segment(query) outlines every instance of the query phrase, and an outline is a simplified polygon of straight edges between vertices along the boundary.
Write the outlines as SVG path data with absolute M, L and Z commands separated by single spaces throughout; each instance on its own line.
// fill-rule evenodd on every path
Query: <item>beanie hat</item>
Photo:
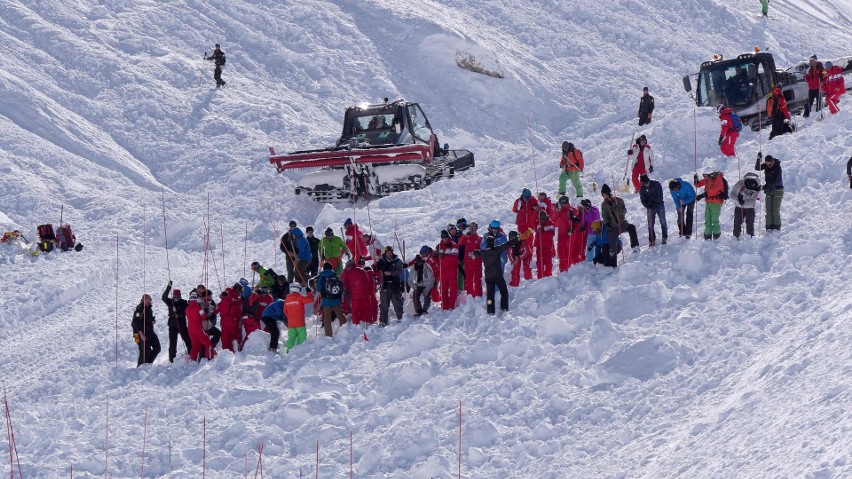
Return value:
M 774 157 L 770 155 L 766 155 L 765 157 L 765 161 L 776 161 Z
M 349 226 L 353 224 L 353 222 L 351 218 L 347 218 L 344 223 L 344 226 L 348 227 Z
M 643 86 L 643 91 L 647 91 L 649 90 L 647 86 L 645 86 L 644 88 Z
M 182 297 L 181 296 L 181 291 L 178 289 L 174 289 L 173 292 L 173 297 L 178 298 Z
M 517 239 L 519 235 L 518 236 L 518 232 L 513 230 L 514 231 L 510 231 L 508 237 L 510 240 Z
M 815 54 L 810 57 L 810 60 L 814 60 L 814 61 L 818 60 L 818 58 L 816 54 Z
M 330 227 L 328 227 L 325 231 L 325 236 L 329 237 L 333 236 L 333 229 Z
M 290 220 L 289 225 L 289 227 L 293 228 L 297 226 L 297 222 L 294 220 Z
M 644 184 L 649 182 L 650 181 L 648 176 L 646 175 L 640 175 L 640 183 Z
M 575 149 L 575 148 L 574 144 L 569 142 L 568 145 L 568 150 L 570 151 Z
M 308 226 L 305 228 L 305 232 L 312 232 L 314 231 L 314 227 L 312 226 Z
M 233 290 L 236 291 L 241 291 L 242 289 L 242 285 L 240 282 L 236 282 L 232 287 Z
M 450 238 L 450 235 L 448 231 L 446 230 L 442 230 L 440 234 L 440 236 L 442 239 L 445 238 Z
M 570 200 L 568 196 L 566 195 L 562 195 L 557 202 L 560 205 L 570 205 Z
M 384 251 L 387 252 L 392 252 L 394 251 L 392 246 L 389 245 L 385 247 Z
M 329 262 L 325 262 L 323 265 L 323 270 L 332 270 L 333 268 L 332 264 Z
M 589 209 L 593 208 L 592 207 L 592 203 L 590 199 L 583 199 L 581 202 L 581 204 L 584 208 Z
M 431 249 L 429 246 L 425 245 L 424 245 L 420 248 L 419 252 L 421 255 L 425 255 L 429 253 Z
M 467 227 L 468 223 L 466 219 L 464 218 L 459 218 L 456 223 L 456 225 L 459 229 L 463 229 Z
M 611 188 L 606 184 L 603 184 L 601 188 L 601 194 L 604 195 L 610 195 L 612 192 Z
M 569 148 L 570 143 L 567 141 L 563 141 L 562 144 L 562 149 L 565 150 Z
M 257 261 L 251 263 L 251 269 L 254 270 L 259 269 L 260 265 Z

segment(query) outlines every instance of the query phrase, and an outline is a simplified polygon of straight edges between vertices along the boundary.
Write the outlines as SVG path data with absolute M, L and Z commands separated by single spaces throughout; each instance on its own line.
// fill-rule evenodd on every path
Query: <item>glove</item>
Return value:
M 721 145 L 723 143 L 724 139 L 723 135 L 722 137 L 721 135 L 718 140 L 718 144 Z
M 313 291 L 312 288 L 308 287 L 304 290 L 308 293 L 311 293 Z
M 633 155 L 633 153 L 634 153 L 632 149 L 629 149 L 627 153 L 629 155 Z
M 696 183 L 700 180 L 699 179 L 697 174 L 694 174 L 693 180 L 694 178 L 694 183 Z
M 740 206 L 744 205 L 744 201 L 745 201 L 742 193 L 740 193 L 737 195 L 737 199 Z
M 758 160 L 762 160 L 762 156 L 763 158 L 762 152 L 758 152 L 757 155 Z
M 588 246 L 586 250 L 588 251 L 592 251 L 594 249 L 594 245 L 589 245 L 591 246 Z
M 701 193 L 696 197 L 696 201 L 700 201 L 700 200 L 705 198 L 706 197 L 706 193 Z
M 134 333 L 133 336 L 134 342 L 135 344 L 139 344 L 140 342 L 140 337 L 139 333 Z
M 653 173 L 654 169 L 652 164 L 650 167 L 649 165 L 649 170 L 648 168 L 649 173 Z
M 168 282 L 168 286 L 170 287 L 172 286 L 172 282 L 170 279 Z

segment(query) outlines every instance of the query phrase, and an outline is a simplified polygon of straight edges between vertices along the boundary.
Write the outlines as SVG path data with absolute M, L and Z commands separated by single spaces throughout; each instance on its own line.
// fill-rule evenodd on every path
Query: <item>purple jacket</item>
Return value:
M 591 209 L 584 212 L 580 226 L 582 229 L 589 230 L 591 229 L 591 225 L 593 221 L 600 220 L 601 217 L 598 208 L 592 205 Z

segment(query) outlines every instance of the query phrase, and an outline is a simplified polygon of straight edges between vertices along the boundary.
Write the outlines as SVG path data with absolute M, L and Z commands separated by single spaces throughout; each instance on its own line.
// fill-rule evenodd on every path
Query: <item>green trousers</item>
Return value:
M 719 220 L 722 205 L 717 203 L 709 203 L 705 203 L 705 226 L 704 237 L 709 238 L 715 235 L 721 235 L 721 230 Z
M 780 229 L 781 225 L 781 217 L 780 212 L 784 189 L 779 189 L 772 192 L 766 192 L 765 205 L 766 209 L 765 222 L 767 230 L 776 229 Z
M 760 1 L 762 8 L 762 13 L 765 17 L 768 13 L 768 5 L 769 1 L 767 0 L 760 0 Z
M 566 187 L 567 181 L 570 177 L 573 186 L 575 190 L 576 196 L 583 196 L 583 191 L 582 187 L 580 183 L 580 171 L 567 171 L 563 170 L 560 176 L 559 181 L 559 194 L 565 195 L 566 191 Z
M 288 328 L 288 337 L 286 346 L 288 352 L 295 346 L 303 343 L 306 339 L 306 327 L 297 327 L 295 328 Z

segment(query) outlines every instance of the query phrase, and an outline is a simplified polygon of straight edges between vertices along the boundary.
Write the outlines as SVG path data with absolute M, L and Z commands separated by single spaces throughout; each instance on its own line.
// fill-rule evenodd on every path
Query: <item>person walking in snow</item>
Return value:
M 554 238 L 556 231 L 556 226 L 550 218 L 546 210 L 542 209 L 538 211 L 539 216 L 539 220 L 536 228 L 534 241 L 536 245 L 537 279 L 545 277 L 552 276 L 552 271 L 554 252 Z
M 217 43 L 213 52 L 209 57 L 205 57 L 205 60 L 214 61 L 215 68 L 214 69 L 214 79 L 216 82 L 217 89 L 226 85 L 226 83 L 221 77 L 222 70 L 226 62 L 226 58 L 225 53 L 221 50 L 220 46 L 221 45 Z
M 823 84 L 827 79 L 827 73 L 822 63 L 818 61 L 817 55 L 812 55 L 809 60 L 810 67 L 804 76 L 808 86 L 808 97 L 803 116 L 805 118 L 809 117 L 813 104 L 816 103 L 815 111 L 820 111 L 822 107 L 819 97 L 820 90 Z
M 717 239 L 721 236 L 721 229 L 719 219 L 722 206 L 727 199 L 729 191 L 728 184 L 721 172 L 713 171 L 704 174 L 703 179 L 699 180 L 698 175 L 694 174 L 694 186 L 697 188 L 704 187 L 706 191 L 695 198 L 698 200 L 705 198 L 705 223 L 704 240 Z
M 792 129 L 790 123 L 791 118 L 787 106 L 786 100 L 783 95 L 782 89 L 780 85 L 776 85 L 773 89 L 769 97 L 766 101 L 766 110 L 771 122 L 771 130 L 769 136 L 769 141 L 777 136 L 787 133 L 792 133 Z
M 668 233 L 662 186 L 657 180 L 651 180 L 647 175 L 643 175 L 639 177 L 642 185 L 640 189 L 640 201 L 647 211 L 649 239 L 649 246 L 656 246 L 655 219 L 658 218 L 661 226 L 662 236 L 661 244 L 666 245 Z
M 738 240 L 742 230 L 743 222 L 746 226 L 746 233 L 750 236 L 754 237 L 755 206 L 761 189 L 760 187 L 759 178 L 755 173 L 750 172 L 745 174 L 743 178 L 736 183 L 731 190 L 731 196 L 736 199 L 733 221 L 733 234 Z
M 735 145 L 742 127 L 742 124 L 737 114 L 730 108 L 721 104 L 717 106 L 717 111 L 721 124 L 721 130 L 718 142 L 720 147 L 720 151 L 726 156 L 736 156 Z
M 825 66 L 827 73 L 827 79 L 823 86 L 823 90 L 825 94 L 826 102 L 832 115 L 840 111 L 837 105 L 841 96 L 845 94 L 846 90 L 843 68 L 839 65 L 835 65 L 831 62 L 826 62 Z
M 503 273 L 503 265 L 501 257 L 506 254 L 508 249 L 519 246 L 516 232 L 512 232 L 516 238 L 500 244 L 496 244 L 496 238 L 490 234 L 486 235 L 484 239 L 484 247 L 476 251 L 475 255 L 479 256 L 482 260 L 484 268 L 484 275 L 486 286 L 486 304 L 487 314 L 491 315 L 495 315 L 495 293 L 499 290 L 501 296 L 500 311 L 509 311 L 509 303 L 508 290 Z
M 323 266 L 323 270 L 317 278 L 316 286 L 318 294 L 320 298 L 320 305 L 322 312 L 322 317 L 324 332 L 327 337 L 333 337 L 332 318 L 335 315 L 341 327 L 346 321 L 342 306 L 343 304 L 343 283 L 340 277 L 333 269 L 331 263 L 327 262 Z
M 207 321 L 207 313 L 204 307 L 205 300 L 199 297 L 197 291 L 195 290 L 190 293 L 189 302 L 186 309 L 188 330 L 192 344 L 189 356 L 192 361 L 198 361 L 199 355 L 203 353 L 204 357 L 209 360 L 213 358 L 215 354 L 213 344 L 210 338 L 204 328 L 204 322 Z
M 435 274 L 430 266 L 419 254 L 415 256 L 413 264 L 413 270 L 408 280 L 413 292 L 413 304 L 415 313 L 414 316 L 417 317 L 427 313 L 431 303 L 430 293 L 435 284 Z M 480 250 L 477 243 L 477 248 L 469 253 L 476 256 L 476 252 Z
M 639 242 L 635 226 L 626 221 L 626 207 L 622 199 L 613 195 L 610 187 L 605 183 L 601 188 L 601 193 L 603 200 L 600 207 L 602 224 L 608 229 L 609 249 L 613 262 L 613 266 L 617 265 L 616 257 L 617 244 L 620 234 L 627 232 L 630 239 L 630 246 L 634 252 L 639 252 Z
M 652 120 L 652 113 L 654 109 L 654 97 L 650 95 L 648 87 L 647 86 L 643 88 L 643 94 L 640 100 L 639 110 L 637 115 L 639 119 L 638 126 L 642 126 L 646 124 L 650 124 Z
M 446 311 L 454 309 L 456 305 L 458 290 L 457 273 L 459 260 L 458 251 L 458 245 L 454 243 L 448 231 L 444 230 L 440 234 L 441 240 L 435 249 L 438 261 L 438 270 L 441 302 L 442 310 Z
M 307 226 L 305 229 L 305 238 L 309 245 L 311 253 L 311 260 L 307 268 L 307 277 L 312 278 L 318 274 L 319 268 L 319 249 L 320 239 L 314 236 L 314 226 Z
M 695 209 L 696 196 L 694 188 L 687 182 L 678 177 L 669 182 L 669 190 L 677 212 L 678 218 L 678 228 L 679 236 L 689 239 L 692 234 L 694 207 Z
M 135 310 L 131 324 L 134 340 L 138 347 L 138 356 L 137 367 L 147 363 L 153 363 L 156 357 L 161 350 L 159 339 L 154 329 L 154 325 L 156 321 L 152 308 L 152 303 L 150 295 L 144 294 Z
M 641 135 L 628 151 L 629 160 L 634 162 L 631 179 L 634 187 L 634 193 L 638 193 L 640 187 L 639 176 L 650 173 L 654 171 L 652 157 L 652 151 L 645 135 Z
M 566 195 L 567 180 L 570 179 L 577 197 L 583 197 L 583 190 L 580 181 L 580 175 L 584 169 L 584 161 L 582 153 L 579 149 L 575 148 L 574 144 L 566 141 L 562 142 L 562 153 L 560 161 L 560 165 L 561 173 L 559 179 L 559 195 Z
M 319 249 L 319 258 L 323 263 L 327 262 L 331 263 L 333 268 L 337 274 L 342 274 L 344 266 L 343 255 L 344 253 L 351 258 L 351 254 L 348 248 L 342 238 L 335 235 L 332 228 L 328 227 L 325 231 L 323 237 L 320 242 Z
M 402 278 L 404 266 L 401 260 L 395 255 L 392 246 L 387 246 L 384 253 L 377 262 L 377 270 L 380 274 L 381 281 L 380 292 L 380 301 L 379 320 L 382 326 L 388 325 L 389 307 L 393 304 L 395 314 L 398 321 L 402 319 L 403 313 L 403 302 L 402 293 L 403 289 Z M 452 270 L 453 276 L 457 270 L 457 263 Z M 455 280 L 449 282 L 456 285 Z M 456 250 L 456 262 L 457 260 L 457 248 Z
M 781 165 L 779 161 L 770 155 L 766 155 L 764 163 L 760 163 L 763 158 L 762 153 L 758 153 L 757 159 L 755 165 L 755 170 L 765 172 L 765 185 L 762 187 L 765 194 L 765 207 L 766 211 L 765 220 L 765 227 L 767 231 L 774 230 L 780 230 L 781 226 L 781 203 L 783 196 L 784 190 Z
M 186 314 L 187 301 L 181 298 L 181 291 L 177 289 L 172 290 L 172 281 L 169 281 L 166 288 L 163 293 L 161 299 L 168 309 L 168 320 L 169 342 L 168 352 L 169 362 L 173 362 L 177 352 L 177 345 L 178 335 L 181 338 L 185 345 L 187 353 L 191 350 L 191 341 L 188 334 Z M 173 293 L 170 298 L 170 291 Z
M 284 300 L 284 310 L 285 324 L 288 330 L 288 336 L 286 344 L 286 351 L 289 353 L 292 348 L 303 343 L 307 337 L 305 321 L 305 306 L 313 303 L 314 297 L 310 287 L 304 288 L 298 283 L 292 283 L 290 286 L 290 292 Z M 303 289 L 308 295 L 302 294 Z M 342 314 L 338 317 L 342 319 Z

